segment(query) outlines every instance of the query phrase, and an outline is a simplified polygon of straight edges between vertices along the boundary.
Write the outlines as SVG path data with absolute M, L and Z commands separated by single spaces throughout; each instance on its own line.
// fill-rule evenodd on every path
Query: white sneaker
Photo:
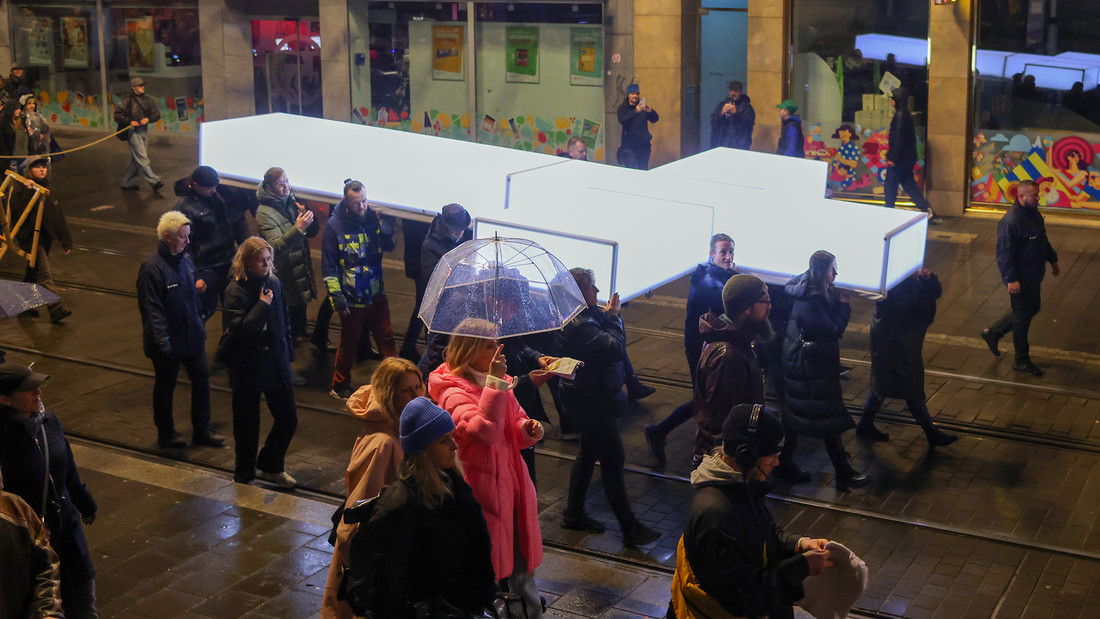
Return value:
M 277 473 L 273 473 L 261 471 L 257 471 L 257 478 L 275 485 L 281 488 L 288 489 L 295 488 L 297 481 L 285 471 Z

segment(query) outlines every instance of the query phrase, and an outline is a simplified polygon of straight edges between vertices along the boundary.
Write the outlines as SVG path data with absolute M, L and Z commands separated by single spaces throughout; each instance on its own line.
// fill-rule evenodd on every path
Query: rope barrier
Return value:
M 56 152 L 39 155 L 38 156 L 52 157 L 76 152 L 113 138 L 133 127 L 128 125 L 124 128 L 97 140 L 77 147 Z M 0 159 L 11 159 L 22 160 L 34 155 L 12 155 L 8 156 L 0 156 Z

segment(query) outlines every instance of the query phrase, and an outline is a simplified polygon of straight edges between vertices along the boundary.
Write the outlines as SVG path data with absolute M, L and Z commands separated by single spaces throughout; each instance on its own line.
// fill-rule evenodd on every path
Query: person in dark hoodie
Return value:
M 722 446 L 707 456 L 690 477 L 694 493 L 685 530 L 679 542 L 668 618 L 768 617 L 772 619 L 786 619 L 794 616 L 793 604 L 804 597 L 803 581 L 807 576 L 820 574 L 834 563 L 826 547 L 830 540 L 805 537 L 787 532 L 775 522 L 765 502 L 770 486 L 766 478 L 778 464 L 778 454 L 783 444 L 784 430 L 780 421 L 758 404 L 741 404 L 732 409 L 722 427 Z
M 617 110 L 617 117 L 621 127 L 621 144 L 618 151 L 618 161 L 623 166 L 636 169 L 646 170 L 649 166 L 652 136 L 649 129 L 649 123 L 656 123 L 659 119 L 659 114 L 646 104 L 640 96 L 640 87 L 636 84 L 629 84 L 626 90 L 626 98 Z
M 352 393 L 351 370 L 356 349 L 364 328 L 369 328 L 383 357 L 398 356 L 391 324 L 389 306 L 383 283 L 382 252 L 394 250 L 393 221 L 368 207 L 365 188 L 362 182 L 348 179 L 345 183 L 342 200 L 336 207 L 326 226 L 322 243 L 322 276 L 327 288 L 330 302 L 341 320 L 341 337 L 336 356 L 331 396 L 345 401 Z
M 797 114 L 798 106 L 793 100 L 786 100 L 776 105 L 781 121 L 781 130 L 777 145 L 777 154 L 801 158 L 805 158 L 805 149 L 804 136 L 800 118 Z
M 23 281 L 36 283 L 57 294 L 48 255 L 54 242 L 59 242 L 65 254 L 69 254 L 74 244 L 58 199 L 51 194 L 42 198 L 43 215 L 38 244 L 35 250 L 35 264 L 26 268 Z M 50 189 L 49 160 L 44 156 L 32 156 L 27 159 L 27 173 L 32 183 L 13 185 L 12 204 L 13 218 L 17 218 L 24 210 L 36 193 L 35 184 Z M 14 238 L 24 251 L 30 252 L 33 244 L 35 213 L 30 213 Z M 60 323 L 72 313 L 58 301 L 48 304 L 50 320 L 54 323 Z M 38 310 L 31 308 L 19 314 L 20 318 L 33 318 L 39 315 Z
M 711 116 L 711 148 L 720 146 L 747 150 L 751 147 L 752 137 L 755 121 L 755 112 L 747 95 L 743 94 L 744 87 L 741 81 L 731 81 L 728 86 L 729 96 L 718 103 Z
M 321 228 L 312 211 L 297 200 L 285 171 L 278 167 L 272 167 L 265 172 L 263 179 L 256 189 L 256 199 L 259 205 L 255 214 L 259 233 L 271 246 L 274 253 L 274 269 L 279 275 L 287 301 L 291 331 L 295 338 L 305 337 L 308 331 L 307 314 L 307 304 L 317 297 L 309 239 L 316 237 Z
M 871 479 L 852 468 L 840 438 L 841 433 L 856 426 L 846 408 L 840 383 L 840 356 L 839 341 L 847 326 L 851 315 L 848 293 L 837 289 L 835 283 L 837 272 L 835 255 L 821 249 L 811 256 L 808 270 L 788 282 L 786 289 L 793 301 L 784 347 L 783 363 L 785 395 L 784 426 L 789 430 L 781 457 L 784 462 L 789 461 L 796 449 L 796 434 L 822 438 L 835 473 L 837 491 L 842 492 L 868 485 Z
M 297 481 L 284 470 L 285 456 L 297 425 L 291 363 L 295 355 L 284 288 L 279 279 L 273 276 L 272 247 L 260 237 L 250 237 L 242 243 L 234 258 L 231 268 L 232 279 L 226 291 L 225 310 L 228 337 L 233 341 L 228 361 L 230 384 L 233 391 L 233 424 L 236 458 L 234 481 L 247 484 L 257 477 L 285 489 L 293 488 Z M 260 400 L 262 394 L 274 419 L 264 445 L 257 456 L 260 426 Z
M 699 264 L 691 276 L 684 332 L 684 342 L 689 371 L 693 384 L 696 377 L 696 369 L 704 343 L 700 331 L 700 319 L 709 312 L 713 312 L 716 317 L 724 312 L 722 304 L 722 290 L 727 281 L 737 273 L 734 257 L 735 244 L 730 236 L 720 233 L 711 237 L 708 263 Z M 651 454 L 656 460 L 659 467 L 663 468 L 667 462 L 664 449 L 667 436 L 671 431 L 694 416 L 694 398 L 674 409 L 672 413 L 658 424 L 645 426 L 644 433 Z
M 237 245 L 250 236 L 250 232 L 244 210 L 231 210 L 217 191 L 220 178 L 217 172 L 209 166 L 199 166 L 188 176 L 177 181 L 173 187 L 178 198 L 174 210 L 183 213 L 191 223 L 191 237 L 188 251 L 194 262 L 196 270 L 196 287 L 200 296 L 200 309 L 203 321 L 207 321 L 216 311 L 219 300 L 223 300 L 229 276 L 229 267 L 236 252 Z
M 416 346 L 424 323 L 418 315 L 427 285 L 435 268 L 442 256 L 462 243 L 472 238 L 472 232 L 469 228 L 472 218 L 463 206 L 453 203 L 444 206 L 440 215 L 436 216 L 431 223 L 428 234 L 422 243 L 419 256 L 420 263 L 415 280 L 415 303 L 399 355 L 415 362 L 422 357 Z
M 60 560 L 61 599 L 65 618 L 96 618 L 95 574 L 83 528 L 95 522 L 98 506 L 92 495 L 81 479 L 60 420 L 43 406 L 41 385 L 49 376 L 35 372 L 29 367 L 11 361 L 0 365 L 0 467 L 4 472 L 5 491 L 20 497 L 29 504 L 48 529 L 50 545 Z M 4 582 L 5 593 L 10 583 Z M 4 556 L 5 563 L 13 558 Z
M 886 154 L 887 169 L 884 184 L 885 189 L 884 198 L 886 207 L 893 208 L 895 204 L 899 183 L 920 210 L 934 215 L 914 177 L 914 168 L 917 162 L 916 137 L 914 122 L 908 107 L 910 94 L 907 88 L 899 87 L 893 91 L 890 101 L 895 110 L 889 129 L 888 142 L 888 150 Z

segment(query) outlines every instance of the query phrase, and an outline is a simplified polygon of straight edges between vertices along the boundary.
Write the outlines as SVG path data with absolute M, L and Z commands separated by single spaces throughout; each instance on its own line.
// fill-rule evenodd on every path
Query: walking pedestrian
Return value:
M 206 330 L 200 312 L 194 264 L 185 251 L 191 232 L 190 221 L 179 211 L 167 211 L 159 220 L 157 230 L 159 241 L 157 251 L 146 258 L 139 271 L 136 287 L 143 328 L 143 352 L 153 363 L 155 378 L 153 393 L 153 410 L 160 449 L 182 448 L 187 445 L 175 428 L 173 416 L 173 395 L 181 363 L 187 371 L 191 386 L 192 444 L 221 448 L 224 444 L 223 438 L 210 431 L 210 402 L 209 373 L 205 349 Z
M 834 468 L 837 492 L 843 492 L 864 487 L 871 482 L 870 478 L 852 468 L 840 438 L 841 433 L 855 426 L 846 408 L 840 383 L 840 362 L 839 341 L 848 324 L 851 312 L 848 292 L 836 289 L 835 282 L 837 272 L 835 255 L 821 249 L 811 256 L 808 270 L 787 282 L 786 291 L 794 299 L 784 346 L 785 402 L 783 425 L 789 430 L 780 457 L 782 461 L 790 461 L 797 446 L 797 434 L 822 438 L 829 458 Z
M 1041 284 L 1045 275 L 1047 262 L 1051 263 L 1051 275 L 1060 275 L 1058 256 L 1048 239 L 1044 219 L 1038 208 L 1038 186 L 1034 181 L 1026 180 L 1019 183 L 1015 202 L 1001 219 L 998 225 L 996 256 L 999 272 L 1010 296 L 1011 309 L 980 334 L 993 354 L 1000 357 L 998 342 L 1007 333 L 1012 332 L 1015 351 L 1014 369 L 1041 377 L 1045 372 L 1031 361 L 1028 335 L 1031 321 L 1041 308 Z
M 226 331 L 222 338 L 229 341 L 226 361 L 233 395 L 233 429 L 236 455 L 234 481 L 248 484 L 257 477 L 284 489 L 295 488 L 296 480 L 285 471 L 285 456 L 298 423 L 292 383 L 294 347 L 283 286 L 272 270 L 272 247 L 260 237 L 250 237 L 242 243 L 233 260 L 231 268 L 232 279 L 226 291 L 225 306 Z M 262 394 L 274 420 L 263 447 L 257 455 L 260 427 L 260 400 Z
M 139 77 L 130 79 L 131 91 L 122 96 L 114 111 L 114 119 L 119 126 L 130 125 L 129 135 L 127 139 L 130 150 L 130 157 L 122 178 L 121 185 L 122 190 L 138 190 L 136 183 L 139 175 L 150 184 L 155 193 L 165 186 L 160 177 L 152 170 L 148 150 L 148 125 L 162 119 L 156 100 L 145 93 L 145 81 Z
M 893 91 L 889 100 L 895 110 L 890 124 L 888 138 L 888 150 L 885 157 L 887 166 L 884 188 L 885 207 L 894 208 L 899 183 L 920 210 L 935 216 L 914 177 L 914 170 L 917 160 L 915 124 L 908 108 L 910 95 L 907 87 L 898 87 Z
M 648 170 L 651 151 L 652 136 L 649 129 L 649 124 L 658 122 L 659 116 L 657 112 L 647 105 L 646 100 L 641 97 L 639 84 L 629 84 L 626 90 L 626 98 L 617 110 L 617 117 L 622 129 L 618 158 L 619 164 L 629 168 Z
M 710 148 L 720 147 L 718 146 L 747 150 L 751 147 L 752 138 L 755 122 L 755 112 L 751 104 L 751 100 L 744 92 L 743 82 L 738 81 L 731 81 L 728 85 L 728 97 L 719 102 L 711 116 L 711 139 Z
M 781 155 L 801 158 L 805 158 L 805 146 L 803 130 L 801 124 L 801 118 L 797 115 L 798 107 L 794 100 L 787 99 L 776 106 L 781 122 L 780 136 L 778 140 L 776 152 Z
M 942 295 L 942 286 L 934 273 L 922 268 L 890 290 L 886 297 L 876 303 L 870 333 L 871 363 L 871 386 L 861 419 L 857 427 L 857 435 L 868 440 L 886 442 L 890 436 L 874 427 L 874 419 L 885 398 L 893 397 L 904 399 L 913 418 L 923 429 L 930 447 L 946 446 L 955 442 L 958 437 L 942 432 L 933 422 L 926 403 L 922 349 L 926 333 L 936 315 L 936 300 Z
M 52 276 L 52 265 L 48 257 L 53 245 L 57 241 L 66 255 L 72 251 L 73 242 L 63 211 L 57 198 L 51 193 L 41 198 L 42 220 L 37 247 L 35 251 L 35 265 L 26 267 L 23 282 L 35 282 L 58 295 L 58 291 Z M 24 211 L 36 193 L 35 183 L 49 190 L 51 185 L 49 177 L 49 159 L 45 156 L 32 156 L 27 159 L 27 172 L 30 183 L 13 184 L 11 203 L 13 218 Z M 14 238 L 28 254 L 33 246 L 36 214 L 30 213 Z M 58 300 L 47 305 L 51 322 L 58 324 L 73 313 Z M 31 308 L 19 314 L 20 318 L 33 318 L 39 315 L 38 310 Z

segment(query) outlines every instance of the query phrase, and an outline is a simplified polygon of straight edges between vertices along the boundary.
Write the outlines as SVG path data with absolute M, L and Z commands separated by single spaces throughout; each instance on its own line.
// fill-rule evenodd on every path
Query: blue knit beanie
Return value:
M 405 454 L 411 454 L 419 452 L 425 449 L 433 442 L 455 429 L 455 424 L 448 413 L 425 397 L 417 397 L 407 404 L 400 416 L 400 441 Z
M 626 90 L 626 94 L 640 93 L 640 87 L 637 83 L 632 83 L 627 86 Z

